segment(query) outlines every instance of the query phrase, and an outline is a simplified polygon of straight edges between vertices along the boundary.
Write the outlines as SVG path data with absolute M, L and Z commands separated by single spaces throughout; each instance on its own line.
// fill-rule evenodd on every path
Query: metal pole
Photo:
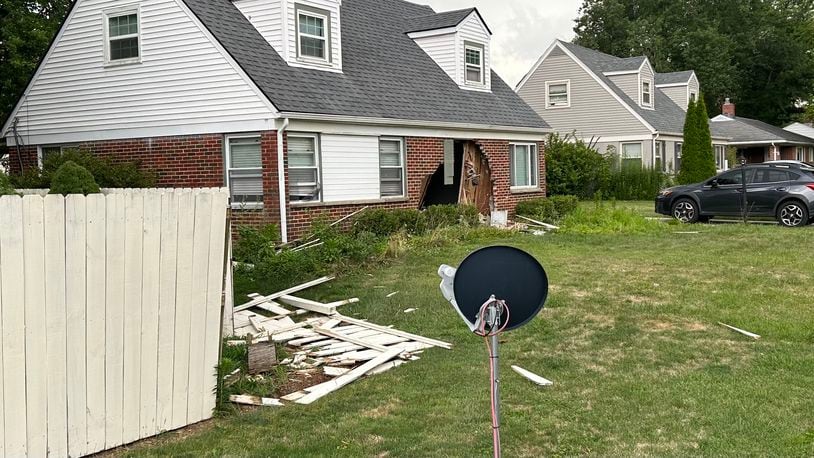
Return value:
M 746 172 L 745 168 L 746 162 L 745 156 L 741 156 L 741 167 L 742 185 L 741 192 L 742 194 L 741 198 L 743 224 L 748 224 L 748 207 L 747 193 Z
M 494 392 L 493 407 L 495 414 L 495 423 L 492 427 L 497 430 L 497 435 L 498 439 L 495 445 L 494 457 L 498 458 L 502 457 L 499 437 L 500 423 L 499 387 L 499 353 L 498 349 L 499 341 L 497 334 L 493 334 L 490 338 L 491 356 L 493 367 L 493 378 L 492 383 Z

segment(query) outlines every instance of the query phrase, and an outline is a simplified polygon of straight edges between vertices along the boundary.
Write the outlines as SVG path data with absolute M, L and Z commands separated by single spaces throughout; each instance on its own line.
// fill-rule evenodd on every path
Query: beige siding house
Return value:
M 700 94 L 699 81 L 693 71 L 666 73 L 656 73 L 646 56 L 620 58 L 556 39 L 516 87 L 516 92 L 560 135 L 570 134 L 594 145 L 600 153 L 612 152 L 620 155 L 624 162 L 657 168 L 670 173 L 677 171 L 680 165 L 684 123 L 688 102 Z M 716 159 L 719 169 L 727 168 L 724 151 L 727 138 L 713 138 L 716 145 Z

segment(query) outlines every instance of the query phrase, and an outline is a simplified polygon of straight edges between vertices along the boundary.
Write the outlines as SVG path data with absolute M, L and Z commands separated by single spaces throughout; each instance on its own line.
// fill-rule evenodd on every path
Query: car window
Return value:
M 736 170 L 734 171 L 728 172 L 721 175 L 717 178 L 719 185 L 734 185 L 743 183 L 742 178 L 742 170 Z M 746 172 L 747 178 L 752 172 L 751 170 L 747 170 Z
M 772 183 L 789 181 L 790 177 L 790 173 L 784 170 L 768 169 L 760 169 L 755 171 L 755 176 L 752 182 L 755 183 Z

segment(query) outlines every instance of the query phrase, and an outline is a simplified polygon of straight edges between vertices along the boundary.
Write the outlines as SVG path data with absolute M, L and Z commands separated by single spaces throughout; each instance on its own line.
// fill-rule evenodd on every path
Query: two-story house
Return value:
M 612 152 L 620 156 L 623 163 L 657 168 L 671 174 L 680 168 L 684 121 L 689 101 L 698 97 L 701 88 L 694 71 L 656 73 L 648 58 L 644 56 L 620 58 L 557 39 L 542 55 L 517 86 L 516 92 L 560 135 L 573 135 L 593 145 L 601 153 Z M 725 138 L 714 138 L 717 168 L 726 169 Z
M 545 195 L 543 142 L 549 127 L 491 68 L 492 33 L 476 8 L 436 14 L 430 7 L 397 0 L 77 0 L 2 131 L 10 147 L 12 168 L 36 167 L 45 156 L 75 147 L 120 160 L 135 160 L 158 173 L 160 187 L 229 186 L 235 224 L 279 223 L 284 240 L 306 232 L 315 213 L 338 218 L 362 207 L 417 207 L 432 203 L 474 202 L 483 212 L 512 210 L 519 199 Z

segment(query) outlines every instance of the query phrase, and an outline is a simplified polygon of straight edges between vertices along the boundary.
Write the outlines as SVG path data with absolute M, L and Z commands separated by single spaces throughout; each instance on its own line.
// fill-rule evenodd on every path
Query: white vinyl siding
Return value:
M 320 147 L 319 136 L 314 134 L 289 134 L 287 139 L 288 153 L 288 179 L 289 197 L 292 202 L 304 202 L 319 201 L 321 192 L 320 177 Z
M 650 135 L 650 131 L 626 108 L 574 61 L 558 47 L 555 47 L 518 90 L 518 94 L 556 131 L 562 134 L 575 132 L 579 136 L 589 137 L 593 136 L 608 137 Z M 570 110 L 546 110 L 546 81 L 559 81 L 570 80 Z
M 641 88 L 639 74 L 635 73 L 630 74 L 614 75 L 608 76 L 608 77 L 614 85 L 615 85 L 627 95 L 633 103 L 640 103 L 640 94 Z
M 233 3 L 247 18 L 258 31 L 272 46 L 282 56 L 284 55 L 283 42 L 283 31 L 282 2 L 277 0 L 273 1 L 265 0 L 236 0 Z
M 262 206 L 263 198 L 263 187 L 261 141 L 260 136 L 227 136 L 225 141 L 226 157 L 226 183 L 230 190 L 230 195 L 232 206 L 237 208 L 254 207 Z
M 422 49 L 428 55 L 432 58 L 439 67 L 446 72 L 449 77 L 457 82 L 456 51 L 456 34 L 450 32 L 449 34 L 437 35 L 419 38 L 414 40 Z
M 323 134 L 321 138 L 323 203 L 378 200 L 380 196 L 379 173 L 379 136 L 335 135 Z
M 685 111 L 687 110 L 688 106 L 687 96 L 688 92 L 688 88 L 685 84 L 681 86 L 665 87 L 659 88 L 663 93 L 677 105 Z
M 394 138 L 382 138 L 379 143 L 380 153 L 379 159 L 380 177 L 380 190 L 381 197 L 402 197 L 405 193 L 405 175 L 404 144 L 403 140 Z
M 141 65 L 107 66 L 105 56 L 105 34 L 102 25 L 103 12 L 118 6 L 119 2 L 112 0 L 85 0 L 78 2 L 63 33 L 35 79 L 17 113 L 19 118 L 18 131 L 28 144 L 48 144 L 140 136 L 202 133 L 215 124 L 221 132 L 270 129 L 269 121 L 277 115 L 250 83 L 174 0 L 144 0 L 140 4 Z
M 641 142 L 637 142 L 633 143 L 621 143 L 621 161 L 623 167 L 636 167 L 641 168 L 642 164 L 643 150 Z
M 563 80 L 559 81 L 552 81 L 546 82 L 546 109 L 559 108 L 565 108 L 570 107 L 570 80 Z
M 521 189 L 526 188 L 537 188 L 539 180 L 539 170 L 537 150 L 537 145 L 530 143 L 518 143 L 514 144 L 510 144 L 510 180 L 511 188 Z
M 477 14 L 473 11 L 458 27 L 456 53 L 458 57 L 458 78 L 454 79 L 462 85 L 465 85 L 465 57 L 463 52 L 465 42 L 475 43 L 483 48 L 482 62 L 483 66 L 483 83 L 482 87 L 473 88 L 469 85 L 468 88 L 478 90 L 491 90 L 491 44 L 490 46 L 491 37 L 488 32 L 484 27 Z

